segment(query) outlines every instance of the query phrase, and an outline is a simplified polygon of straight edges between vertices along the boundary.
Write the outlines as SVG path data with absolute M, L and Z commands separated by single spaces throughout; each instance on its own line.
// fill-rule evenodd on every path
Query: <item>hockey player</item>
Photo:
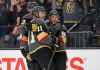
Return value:
M 27 56 L 27 57 L 30 61 L 30 69 L 33 70 L 47 70 L 49 62 L 52 52 L 51 53 L 51 48 L 48 44 L 50 43 L 45 41 L 48 41 L 46 40 L 48 36 L 47 28 L 45 24 L 46 24 L 47 20 L 45 23 L 46 13 L 46 12 L 44 8 L 45 7 L 39 6 L 37 6 L 33 8 L 33 13 L 32 11 L 33 17 L 33 18 L 28 24 L 27 22 L 27 26 L 25 27 L 27 27 L 28 37 L 28 42 L 29 52 Z
M 54 70 L 66 70 L 66 63 L 67 57 L 65 52 L 66 42 L 67 42 L 66 39 L 66 28 L 62 23 L 61 25 L 59 18 L 60 20 L 60 17 L 57 11 L 55 10 L 51 10 L 49 14 L 49 18 L 48 29 L 51 34 L 52 40 L 52 48 L 54 49 L 53 52 L 54 52 L 53 55 L 51 64 L 53 63 L 54 65 Z M 50 64 L 49 67 L 50 68 L 51 65 Z

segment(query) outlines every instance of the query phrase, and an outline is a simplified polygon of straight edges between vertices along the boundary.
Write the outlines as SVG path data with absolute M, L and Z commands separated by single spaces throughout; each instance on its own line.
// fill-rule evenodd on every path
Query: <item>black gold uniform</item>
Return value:
M 67 39 L 66 38 L 66 32 L 67 28 L 65 27 L 66 26 L 61 23 L 60 22 L 60 21 L 57 21 L 56 22 L 56 18 L 54 22 L 54 19 L 53 21 L 51 20 L 49 21 L 48 26 L 48 30 L 51 36 L 52 40 L 52 41 L 53 55 L 51 65 L 50 64 L 51 67 L 54 66 L 54 69 L 52 70 L 66 70 L 66 66 L 67 58 L 66 51 L 65 53 Z M 58 17 L 58 20 L 59 20 L 59 16 L 60 17 L 57 11 L 55 10 L 51 10 L 49 14 L 49 18 L 54 18 L 51 16 L 55 16 Z
M 64 46 L 60 45 L 59 41 L 57 43 L 56 38 L 59 38 L 60 35 L 60 36 L 62 31 L 66 31 L 66 27 L 60 23 L 58 23 L 54 25 L 51 25 L 49 24 L 48 26 L 50 26 L 48 27 L 49 28 L 50 32 L 54 32 L 52 33 L 54 37 L 56 37 L 55 39 L 53 38 L 54 41 L 53 40 L 52 47 L 53 49 L 57 49 L 52 52 L 55 52 L 55 54 L 52 60 L 52 64 L 51 67 L 52 67 L 52 65 L 54 66 L 54 70 L 66 70 L 66 61 L 67 61 L 67 56 L 65 51 L 66 45 L 63 45 Z M 57 47 L 56 45 L 58 45 Z M 55 41 L 55 43 L 54 42 Z M 56 45 L 55 44 L 56 44 Z
M 50 42 L 49 38 L 46 38 L 46 39 L 39 42 L 37 38 L 37 36 L 41 34 L 43 32 L 47 32 L 47 29 L 45 23 L 42 21 L 34 18 L 30 23 L 31 24 L 27 25 L 28 33 L 29 43 L 28 41 L 29 49 L 29 55 L 31 56 L 32 60 L 30 64 L 30 66 L 31 70 L 47 70 L 48 65 L 52 54 L 51 47 L 49 46 Z

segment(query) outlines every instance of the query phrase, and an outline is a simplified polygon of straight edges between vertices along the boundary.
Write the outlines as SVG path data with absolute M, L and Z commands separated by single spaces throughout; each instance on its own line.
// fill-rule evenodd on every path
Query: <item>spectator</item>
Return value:
M 20 24 L 22 17 L 28 13 L 26 6 L 27 6 L 26 3 L 27 5 L 26 0 L 19 0 L 15 1 L 17 0 L 12 0 L 11 3 L 11 10 L 15 17 L 17 24 L 18 26 Z
M 10 12 L 6 7 L 5 5 L 5 1 L 4 0 L 0 0 L 0 44 L 2 45 L 6 44 L 4 43 L 9 40 L 10 36 L 9 37 L 10 32 L 11 31 L 9 31 L 12 26 L 13 22 L 11 18 L 12 18 L 12 16 Z M 9 17 L 10 17 L 10 18 L 9 19 Z M 3 46 L 3 48 L 4 48 L 4 47 Z
M 50 13 L 48 12 L 52 10 L 52 1 L 50 0 L 45 0 L 44 3 L 45 3 L 44 6 L 46 8 L 47 12 L 48 15 Z
M 1 37 L 9 33 L 9 29 L 8 25 L 11 25 L 12 23 L 11 19 L 8 18 L 11 17 L 11 13 L 9 13 L 9 12 L 5 6 L 5 1 L 4 0 L 0 0 L 0 33 L 1 31 L 0 36 Z

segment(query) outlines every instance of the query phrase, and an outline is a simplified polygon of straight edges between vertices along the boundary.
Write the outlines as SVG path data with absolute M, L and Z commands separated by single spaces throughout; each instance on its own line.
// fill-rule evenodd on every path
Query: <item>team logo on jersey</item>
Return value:
M 38 30 L 38 25 L 36 24 L 32 24 L 32 32 L 37 32 Z

